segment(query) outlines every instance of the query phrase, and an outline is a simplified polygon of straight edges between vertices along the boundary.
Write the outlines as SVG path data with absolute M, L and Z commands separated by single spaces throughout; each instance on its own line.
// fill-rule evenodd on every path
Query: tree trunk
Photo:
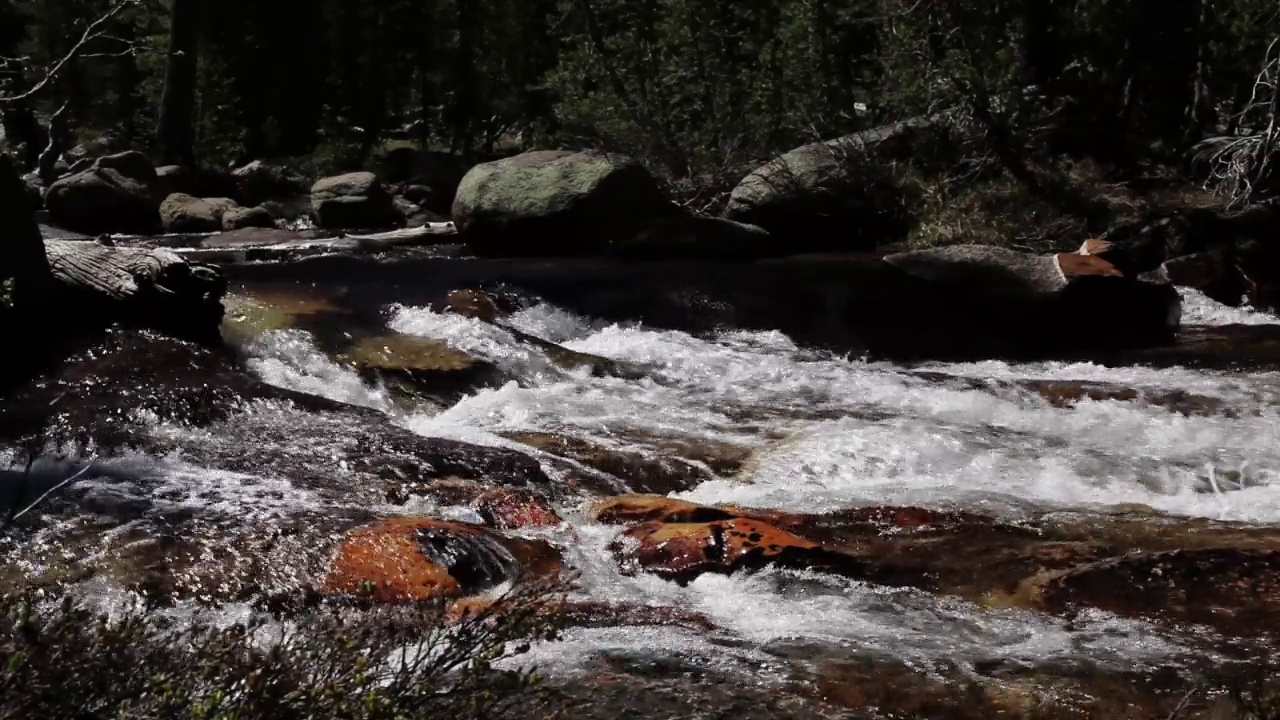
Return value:
M 0 244 L 0 283 L 7 283 L 7 287 L 0 289 L 0 301 L 17 309 L 39 301 L 50 285 L 51 275 L 40 231 L 27 198 L 24 185 L 12 160 L 7 154 L 0 152 Z
M 194 165 L 194 119 L 200 26 L 200 0 L 171 0 L 171 16 L 170 39 L 165 83 L 162 97 L 157 140 L 160 148 L 162 163 L 169 164 Z

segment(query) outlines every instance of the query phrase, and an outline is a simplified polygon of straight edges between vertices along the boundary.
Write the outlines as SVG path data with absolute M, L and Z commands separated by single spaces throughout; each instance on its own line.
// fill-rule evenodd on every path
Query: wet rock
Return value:
M 611 448 L 574 437 L 546 433 L 520 432 L 508 434 L 509 438 L 558 456 L 570 459 L 618 478 L 631 490 L 641 493 L 667 493 L 689 490 L 706 481 L 715 478 L 714 474 L 702 468 L 678 459 L 652 456 L 639 452 Z
M 622 525 L 652 522 L 671 523 L 701 523 L 734 518 L 734 514 L 723 509 L 704 506 L 660 495 L 627 495 L 603 499 L 590 508 L 588 518 L 595 522 Z
M 480 291 L 472 289 L 461 289 L 448 292 L 445 302 L 446 310 L 455 314 L 491 323 L 496 321 L 500 316 L 505 314 L 500 311 L 492 297 Z
M 49 187 L 45 200 L 53 220 L 71 230 L 90 234 L 109 233 L 148 234 L 159 226 L 159 201 L 156 197 L 157 176 L 154 167 L 144 155 L 135 151 L 119 155 L 100 158 L 89 168 L 62 178 Z
M 481 256 L 546 256 L 598 254 L 616 242 L 630 240 L 656 218 L 676 212 L 673 205 L 664 197 L 656 181 L 638 162 L 626 157 L 590 151 L 536 151 L 473 167 L 461 181 L 451 212 L 461 238 Z
M 1220 399 L 1179 390 L 1150 389 L 1096 381 L 1044 380 L 1021 380 L 1009 381 L 985 378 L 968 378 L 936 373 L 909 373 L 940 385 L 994 391 L 1015 389 L 1034 393 L 1056 408 L 1070 408 L 1086 400 L 1128 402 L 1164 408 L 1186 416 L 1233 416 L 1235 411 Z
M 369 381 L 402 382 L 416 394 L 450 405 L 480 388 L 500 385 L 507 380 L 507 375 L 490 362 L 473 357 L 451 347 L 446 342 L 429 338 L 399 334 L 389 334 L 359 339 L 335 357 L 341 363 L 350 365 Z
M 865 573 L 865 564 L 855 557 L 826 549 L 814 542 L 758 520 L 735 518 L 705 523 L 674 523 L 648 522 L 629 529 L 623 535 L 626 541 L 615 546 L 624 572 L 633 574 L 641 570 L 682 583 L 708 572 L 729 574 L 744 569 L 756 570 L 769 566 L 816 570 L 860 577 Z
M 358 172 L 319 180 L 311 187 L 311 198 L 317 222 L 322 227 L 328 229 L 377 229 L 394 227 L 401 223 L 392 199 L 375 175 L 365 172 Z
M 533 527 L 553 527 L 561 525 L 563 521 L 543 497 L 529 490 L 510 488 L 494 488 L 484 492 L 473 502 L 473 506 L 487 524 L 500 529 L 515 529 Z
M 1055 612 L 1062 612 L 1073 607 L 1094 607 L 1124 615 L 1150 619 L 1205 625 L 1231 635 L 1252 636 L 1276 627 L 1280 616 L 1280 549 L 1204 548 L 1175 550 L 1156 553 L 1133 553 L 1072 569 L 1038 585 L 1037 599 L 1040 606 Z
M 176 193 L 167 197 L 160 207 L 160 215 L 163 228 L 167 233 L 213 233 L 223 230 L 225 215 L 232 211 L 241 210 L 235 201 L 228 198 L 212 198 L 202 199 L 180 193 Z
M 465 169 L 458 158 L 446 153 L 401 147 L 391 150 L 375 162 L 377 175 L 384 182 L 390 184 L 407 184 L 401 194 L 430 213 L 447 215 L 458 187 L 465 173 Z
M 222 217 L 222 230 L 227 231 L 233 231 L 248 228 L 275 228 L 275 220 L 269 211 L 261 207 L 254 207 L 250 208 L 236 208 L 228 210 Z
M 483 527 L 421 518 L 393 518 L 351 531 L 338 550 L 320 587 L 321 592 L 386 603 L 422 601 L 479 594 L 502 584 L 534 577 L 555 577 L 562 571 L 559 554 L 545 542 L 505 537 Z
M 676 458 L 705 465 L 719 477 L 734 477 L 746 467 L 755 452 L 754 448 L 701 437 L 685 437 L 657 434 L 631 429 L 615 432 L 614 437 L 619 441 L 651 450 L 655 454 Z

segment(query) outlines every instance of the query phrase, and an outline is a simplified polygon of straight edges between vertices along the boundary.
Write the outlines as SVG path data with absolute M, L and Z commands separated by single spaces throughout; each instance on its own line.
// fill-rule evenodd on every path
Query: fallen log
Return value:
M 96 242 L 51 240 L 45 243 L 49 267 L 55 282 L 55 297 L 76 301 L 81 309 L 77 320 L 108 324 L 119 322 L 160 330 L 172 335 L 199 341 L 216 343 L 223 314 L 222 299 L 226 291 L 226 281 L 217 269 L 210 266 L 189 263 L 177 254 L 167 249 L 113 247 Z
M 339 236 L 355 241 L 361 250 L 372 251 L 396 247 L 416 245 L 428 242 L 439 242 L 440 238 L 456 236 L 458 231 L 452 222 L 442 222 L 438 223 L 430 223 L 420 226 L 378 233 L 361 235 L 345 234 Z

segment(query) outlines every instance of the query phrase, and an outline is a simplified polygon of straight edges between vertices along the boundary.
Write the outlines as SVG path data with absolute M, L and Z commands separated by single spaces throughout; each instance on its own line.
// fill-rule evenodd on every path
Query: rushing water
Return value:
M 250 368 L 270 383 L 383 411 L 416 433 L 535 452 L 502 436 L 520 430 L 555 431 L 623 447 L 634 437 L 665 436 L 750 447 L 755 453 L 742 475 L 707 482 L 681 496 L 700 503 L 728 503 L 809 512 L 873 505 L 906 505 L 968 510 L 1015 519 L 1043 510 L 1102 512 L 1138 504 L 1169 515 L 1273 524 L 1280 516 L 1280 373 L 1104 367 L 1090 364 L 984 362 L 903 367 L 807 351 L 777 333 L 730 332 L 714 338 L 595 322 L 540 304 L 510 318 L 514 327 L 576 350 L 644 366 L 644 380 L 592 376 L 586 371 L 565 371 L 499 327 L 415 307 L 391 307 L 392 330 L 437 339 L 495 363 L 519 380 L 470 395 L 444 411 L 411 408 L 329 359 L 302 330 L 272 330 L 250 344 Z M 793 571 L 702 577 L 683 587 L 650 576 L 624 577 L 607 547 L 620 531 L 586 521 L 583 507 L 567 507 L 565 527 L 530 531 L 558 543 L 580 575 L 579 597 L 678 608 L 702 613 L 720 629 L 714 632 L 649 627 L 570 630 L 560 641 L 534 648 L 533 660 L 571 670 L 598 656 L 664 657 L 750 669 L 763 678 L 781 676 L 789 660 L 817 651 L 884 654 L 922 668 L 995 662 L 1013 665 L 1086 661 L 1121 668 L 1168 665 L 1189 654 L 1188 637 L 1095 610 L 1068 620 L 1024 611 L 984 609 L 954 598 Z M 473 520 L 471 510 L 412 501 L 406 506 L 383 506 L 366 498 L 327 495 L 280 477 L 253 477 L 201 469 L 181 458 L 128 457 L 100 463 L 79 484 L 89 502 L 135 504 L 134 514 L 198 514 L 209 523 L 274 522 L 352 510 L 377 513 L 420 512 Z M 945 378 L 1000 380 L 1044 379 L 1105 381 L 1149 391 L 1177 390 L 1219 401 L 1235 414 L 1184 415 L 1140 402 L 1086 399 L 1066 409 L 1013 385 L 979 387 Z M 297 443 L 324 443 L 326 429 L 309 426 L 303 412 L 266 403 L 246 410 L 239 432 L 249 439 L 262 424 L 295 424 Z M 1274 323 L 1273 317 L 1231 309 L 1188 291 L 1187 324 Z M 160 426 L 156 432 L 193 436 L 212 431 Z M 55 479 L 73 470 L 48 464 L 36 472 Z
M 672 436 L 749 446 L 756 452 L 744 476 L 707 482 L 682 496 L 701 503 L 731 503 L 809 512 L 870 505 L 914 505 L 1015 517 L 1037 510 L 1101 511 L 1138 504 L 1172 515 L 1265 523 L 1280 522 L 1280 373 L 1235 373 L 1180 369 L 1108 368 L 1090 364 L 984 362 L 906 368 L 805 351 L 780 334 L 732 332 L 710 339 L 641 327 L 598 324 L 541 304 L 511 317 L 511 325 L 579 351 L 646 366 L 646 380 L 628 380 L 563 370 L 494 325 L 414 307 L 392 307 L 390 325 L 397 332 L 439 339 L 499 365 L 520 380 L 474 394 L 442 412 L 405 411 L 386 393 L 325 358 L 301 331 L 272 331 L 254 343 L 251 365 L 268 382 L 386 411 L 416 433 L 521 449 L 500 434 L 523 430 L 554 431 L 625 446 L 628 437 Z M 1023 611 L 990 610 L 912 590 L 887 589 L 843 579 L 781 571 L 727 577 L 706 575 L 684 588 L 649 576 L 623 577 L 606 547 L 619 530 L 585 522 L 581 508 L 562 508 L 569 527 L 536 532 L 566 547 L 569 561 L 581 571 L 582 597 L 684 608 L 702 613 L 724 630 L 720 634 L 661 628 L 582 629 L 534 652 L 538 661 L 571 667 L 600 654 L 666 653 L 699 662 L 740 663 L 765 670 L 809 646 L 887 653 L 912 664 L 1002 662 L 1014 664 L 1079 659 L 1125 667 L 1173 662 L 1183 652 L 1180 639 L 1145 624 L 1091 611 L 1068 622 Z M 1069 408 L 1056 407 L 1032 392 L 939 382 L 938 374 L 959 378 L 1102 380 L 1147 390 L 1179 390 L 1218 400 L 1237 411 L 1238 417 L 1183 415 L 1138 402 L 1085 400 Z M 1189 291 L 1188 324 L 1265 323 L 1275 318 L 1222 306 Z M 467 519 L 469 510 L 409 505 L 397 512 L 429 511 Z

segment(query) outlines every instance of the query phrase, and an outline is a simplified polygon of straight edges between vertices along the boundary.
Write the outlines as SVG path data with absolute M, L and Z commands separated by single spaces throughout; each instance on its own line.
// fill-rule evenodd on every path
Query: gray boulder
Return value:
M 793 252 L 844 251 L 868 250 L 880 243 L 906 237 L 911 222 L 907 195 L 898 178 L 892 161 L 909 153 L 917 136 L 931 126 L 925 120 L 915 120 L 857 133 L 849 136 L 796 148 L 752 171 L 732 192 L 723 216 L 731 220 L 757 225 L 771 232 Z
M 96 159 L 90 167 L 62 178 L 51 185 L 46 193 L 45 202 L 54 222 L 68 229 L 87 234 L 114 233 L 151 233 L 159 224 L 159 201 L 156 195 L 157 177 L 155 169 L 145 155 L 132 151 Z
M 168 196 L 160 207 L 161 222 L 166 233 L 209 233 L 221 231 L 223 227 L 223 218 L 228 212 L 240 208 L 234 201 L 227 198 L 210 198 L 204 199 L 181 193 L 175 193 Z
M 255 207 L 251 208 L 234 208 L 227 211 L 222 218 L 222 229 L 227 232 L 249 228 L 275 228 L 275 221 L 271 213 L 263 207 Z
M 359 172 L 323 179 L 315 183 L 311 190 L 312 206 L 319 226 L 328 229 L 370 229 L 394 227 L 402 222 L 391 197 L 374 174 L 366 172 Z
M 677 214 L 677 209 L 666 199 L 654 178 L 637 161 L 623 156 L 590 151 L 537 151 L 475 166 L 463 178 L 453 203 L 452 217 L 463 240 L 480 255 L 579 255 L 605 253 L 611 245 L 628 242 L 658 219 Z

